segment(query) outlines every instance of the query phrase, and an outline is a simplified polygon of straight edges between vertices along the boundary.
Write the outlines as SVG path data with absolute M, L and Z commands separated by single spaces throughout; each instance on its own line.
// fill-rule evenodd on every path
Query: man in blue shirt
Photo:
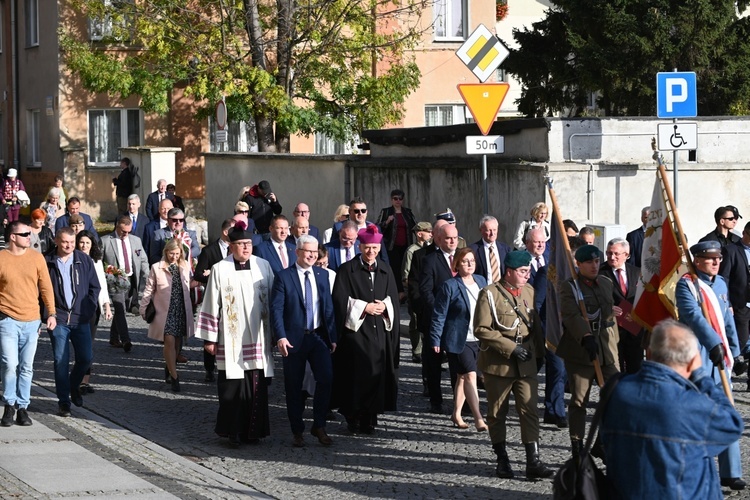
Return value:
M 741 437 L 744 422 L 720 387 L 716 385 L 703 364 L 696 336 L 685 326 L 673 320 L 664 320 L 654 328 L 649 345 L 650 357 L 636 374 L 624 376 L 616 386 L 604 411 L 600 433 L 606 456 L 607 474 L 622 500 L 652 498 L 723 499 L 713 458 Z

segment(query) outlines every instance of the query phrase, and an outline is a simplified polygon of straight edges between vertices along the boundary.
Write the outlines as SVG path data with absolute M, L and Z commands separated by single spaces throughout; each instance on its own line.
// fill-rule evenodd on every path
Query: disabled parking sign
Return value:
M 659 72 L 656 79 L 657 89 L 657 116 L 660 118 L 692 118 L 697 116 L 697 97 L 696 72 Z

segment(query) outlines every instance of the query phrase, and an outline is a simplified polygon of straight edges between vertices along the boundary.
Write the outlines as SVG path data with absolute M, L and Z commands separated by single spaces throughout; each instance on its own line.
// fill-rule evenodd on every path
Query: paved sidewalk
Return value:
M 215 385 L 204 382 L 201 343 L 191 340 L 183 351 L 191 362 L 178 366 L 183 392 L 173 393 L 164 381 L 162 347 L 146 337 L 146 322 L 128 315 L 134 349 L 129 354 L 108 345 L 109 323 L 102 321 L 94 348 L 94 372 L 91 382 L 97 392 L 84 396 L 84 408 L 73 408 L 71 418 L 57 417 L 49 337 L 43 333 L 37 353 L 30 413 L 34 426 L 0 428 L 0 498 L 108 498 L 124 496 L 138 498 L 303 498 L 392 499 L 411 498 L 534 499 L 551 497 L 552 480 L 524 481 L 524 453 L 515 408 L 509 413 L 509 455 L 518 479 L 500 480 L 494 476 L 494 458 L 487 433 L 474 432 L 471 418 L 465 419 L 472 427 L 466 430 L 452 429 L 448 412 L 452 403 L 447 372 L 443 374 L 444 415 L 428 414 L 429 402 L 423 397 L 419 366 L 410 362 L 408 340 L 402 337 L 399 410 L 383 416 L 374 436 L 351 435 L 341 417 L 326 428 L 335 445 L 325 449 L 308 433 L 306 448 L 293 448 L 284 400 L 281 361 L 276 354 L 276 374 L 269 390 L 272 435 L 257 444 L 233 448 L 213 433 L 218 404 Z M 544 462 L 557 469 L 569 456 L 568 430 L 541 424 L 541 451 Z M 737 392 L 738 409 L 746 419 L 750 418 L 750 401 L 744 392 Z M 741 443 L 745 477 L 750 476 L 750 465 L 747 452 L 750 440 L 746 434 Z M 744 499 L 748 494 L 726 491 L 725 496 Z M 309 433 L 311 413 L 309 405 L 305 415 Z M 543 392 L 544 374 L 540 374 L 540 396 Z M 737 386 L 745 391 L 745 377 Z M 482 390 L 482 411 L 487 411 Z

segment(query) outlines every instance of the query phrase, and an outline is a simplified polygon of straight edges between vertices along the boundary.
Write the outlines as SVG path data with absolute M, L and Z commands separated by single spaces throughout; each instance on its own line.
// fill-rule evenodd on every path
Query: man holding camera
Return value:
M 249 212 L 248 217 L 254 220 L 257 234 L 265 234 L 269 233 L 272 218 L 282 212 L 282 208 L 271 188 L 270 183 L 266 180 L 262 180 L 257 184 L 252 186 L 242 201 L 246 202 L 249 207 Z

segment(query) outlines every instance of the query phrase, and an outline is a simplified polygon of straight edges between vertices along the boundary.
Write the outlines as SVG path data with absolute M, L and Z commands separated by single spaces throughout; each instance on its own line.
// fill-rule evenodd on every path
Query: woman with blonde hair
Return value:
M 156 313 L 148 328 L 148 337 L 164 343 L 163 351 L 166 365 L 165 373 L 173 391 L 180 392 L 179 377 L 176 370 L 176 360 L 184 338 L 194 336 L 194 324 L 189 289 L 191 281 L 191 269 L 185 258 L 184 245 L 178 240 L 173 238 L 167 241 L 164 248 L 162 260 L 154 264 L 151 268 L 139 310 L 141 315 L 145 320 L 147 305 L 153 300 Z
M 525 243 L 526 235 L 528 231 L 537 227 L 541 227 L 545 232 L 545 240 L 549 240 L 550 234 L 550 224 L 547 218 L 549 211 L 547 206 L 544 202 L 539 202 L 534 204 L 530 212 L 531 218 L 520 223 L 514 239 L 514 245 L 516 249 L 521 250 L 526 249 Z
M 333 219 L 334 225 L 339 222 L 347 220 L 349 216 L 349 207 L 345 204 L 340 204 L 337 208 L 334 214 Z M 332 227 L 325 230 L 323 238 L 323 244 L 330 243 L 332 236 L 333 227 Z

